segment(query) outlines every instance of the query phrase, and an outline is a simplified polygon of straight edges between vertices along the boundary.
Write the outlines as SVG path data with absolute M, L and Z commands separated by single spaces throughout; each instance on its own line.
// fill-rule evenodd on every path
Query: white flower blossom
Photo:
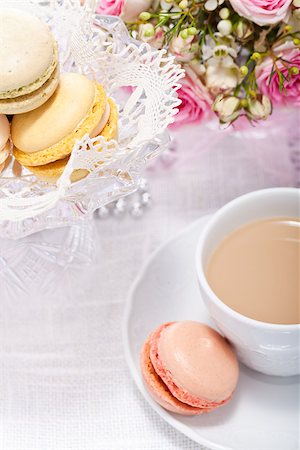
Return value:
M 225 97 L 222 95 L 218 95 L 213 105 L 212 109 L 217 113 L 219 117 L 221 122 L 226 123 L 232 122 L 238 118 L 240 114 L 241 110 L 241 106 L 240 99 L 236 97 L 232 96 Z
M 206 70 L 206 85 L 211 93 L 215 95 L 221 92 L 230 92 L 237 86 L 240 81 L 241 76 L 240 73 L 239 68 L 236 64 L 230 67 L 225 67 L 221 65 L 215 64 L 217 65 L 209 65 Z

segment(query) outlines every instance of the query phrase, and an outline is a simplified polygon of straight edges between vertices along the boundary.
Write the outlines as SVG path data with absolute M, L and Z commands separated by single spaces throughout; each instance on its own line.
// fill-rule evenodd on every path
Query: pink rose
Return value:
M 124 4 L 126 0 L 100 0 L 99 5 L 97 11 L 99 14 L 119 16 L 123 10 Z
M 186 67 L 186 75 L 184 79 L 179 82 L 183 85 L 178 91 L 178 95 L 182 103 L 178 106 L 179 112 L 175 117 L 175 121 L 172 127 L 178 127 L 185 124 L 196 122 L 200 122 L 208 118 L 211 113 L 212 100 L 205 87 L 195 73 L 190 67 Z
M 293 0 L 229 0 L 233 8 L 240 16 L 244 17 L 253 22 L 261 26 L 275 24 L 283 20 L 287 15 L 290 6 Z
M 274 104 L 278 104 L 285 105 L 290 104 L 300 106 L 300 53 L 298 48 L 291 42 L 287 42 L 276 48 L 275 50 L 277 55 L 281 57 L 290 64 L 284 62 L 284 65 L 279 59 L 276 63 L 280 71 L 288 81 L 284 81 L 284 89 L 280 92 L 280 81 L 277 73 L 274 74 L 270 81 L 270 76 L 273 66 L 273 60 L 269 57 L 265 58 L 256 68 L 256 77 L 258 86 L 261 92 L 262 93 L 269 97 Z M 289 77 L 288 72 L 288 67 L 295 67 L 297 73 Z
M 100 14 L 120 16 L 126 22 L 133 22 L 137 20 L 140 13 L 149 9 L 152 3 L 152 0 L 100 0 L 99 5 L 97 11 Z

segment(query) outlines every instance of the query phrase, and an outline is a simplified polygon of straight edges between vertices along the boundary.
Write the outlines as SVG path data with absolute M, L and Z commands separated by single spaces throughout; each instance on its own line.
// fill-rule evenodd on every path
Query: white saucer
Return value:
M 186 417 L 170 413 L 154 402 L 145 389 L 141 376 L 139 365 L 139 353 L 144 340 L 153 329 L 163 322 L 191 319 L 211 324 L 199 292 L 194 265 L 194 254 L 198 238 L 208 217 L 204 217 L 185 230 L 154 253 L 142 270 L 130 293 L 126 310 L 124 328 L 124 338 L 126 358 L 133 378 L 142 394 L 155 411 L 172 426 L 198 443 L 215 450 L 299 450 L 299 377 L 280 378 L 262 375 L 242 366 L 238 387 L 231 402 L 227 405 L 211 413 L 196 417 Z

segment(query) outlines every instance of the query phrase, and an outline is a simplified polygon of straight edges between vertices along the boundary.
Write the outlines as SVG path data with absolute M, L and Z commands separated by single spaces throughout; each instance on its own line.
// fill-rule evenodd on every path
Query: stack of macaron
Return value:
M 207 325 L 192 321 L 165 323 L 152 332 L 145 342 L 141 352 L 141 370 L 146 387 L 155 401 L 169 411 L 185 415 L 197 415 L 211 411 L 229 402 L 237 385 L 239 370 L 237 359 L 231 346 L 221 335 Z
M 60 177 L 68 161 L 76 141 L 81 139 L 87 134 L 91 137 L 102 135 L 105 140 L 117 139 L 118 125 L 118 114 L 116 105 L 112 99 L 108 98 L 102 85 L 77 73 L 59 74 L 58 53 L 58 46 L 48 26 L 35 16 L 18 9 L 0 8 L 0 113 L 12 116 L 11 121 L 11 138 L 13 145 L 13 155 L 20 164 L 28 169 L 39 179 L 52 183 Z M 77 170 L 72 173 L 72 181 L 78 181 L 89 173 L 85 170 Z M 7 120 L 2 116 L 0 132 L 4 137 L 0 142 L 0 146 L 6 135 L 2 129 L 7 130 Z M 0 167 L 8 148 L 7 145 L 0 156 Z

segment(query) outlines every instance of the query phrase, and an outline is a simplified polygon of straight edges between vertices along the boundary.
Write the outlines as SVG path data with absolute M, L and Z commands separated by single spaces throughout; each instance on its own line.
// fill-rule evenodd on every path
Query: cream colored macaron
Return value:
M 77 73 L 68 73 L 61 76 L 60 83 L 54 95 L 43 105 L 35 110 L 28 113 L 14 116 L 12 123 L 12 138 L 14 146 L 14 155 L 16 159 L 39 177 L 48 181 L 52 181 L 62 173 L 65 164 L 58 161 L 63 160 L 67 161 L 77 140 L 81 139 L 87 134 L 93 137 L 101 134 L 107 141 L 117 137 L 118 112 L 115 103 L 107 97 L 103 86 Z
M 58 48 L 49 27 L 35 16 L 21 10 L 12 8 L 0 8 L 0 59 L 1 63 L 0 68 L 0 113 L 11 114 L 16 114 L 29 111 L 39 106 L 48 100 L 57 87 L 59 75 L 58 66 Z

